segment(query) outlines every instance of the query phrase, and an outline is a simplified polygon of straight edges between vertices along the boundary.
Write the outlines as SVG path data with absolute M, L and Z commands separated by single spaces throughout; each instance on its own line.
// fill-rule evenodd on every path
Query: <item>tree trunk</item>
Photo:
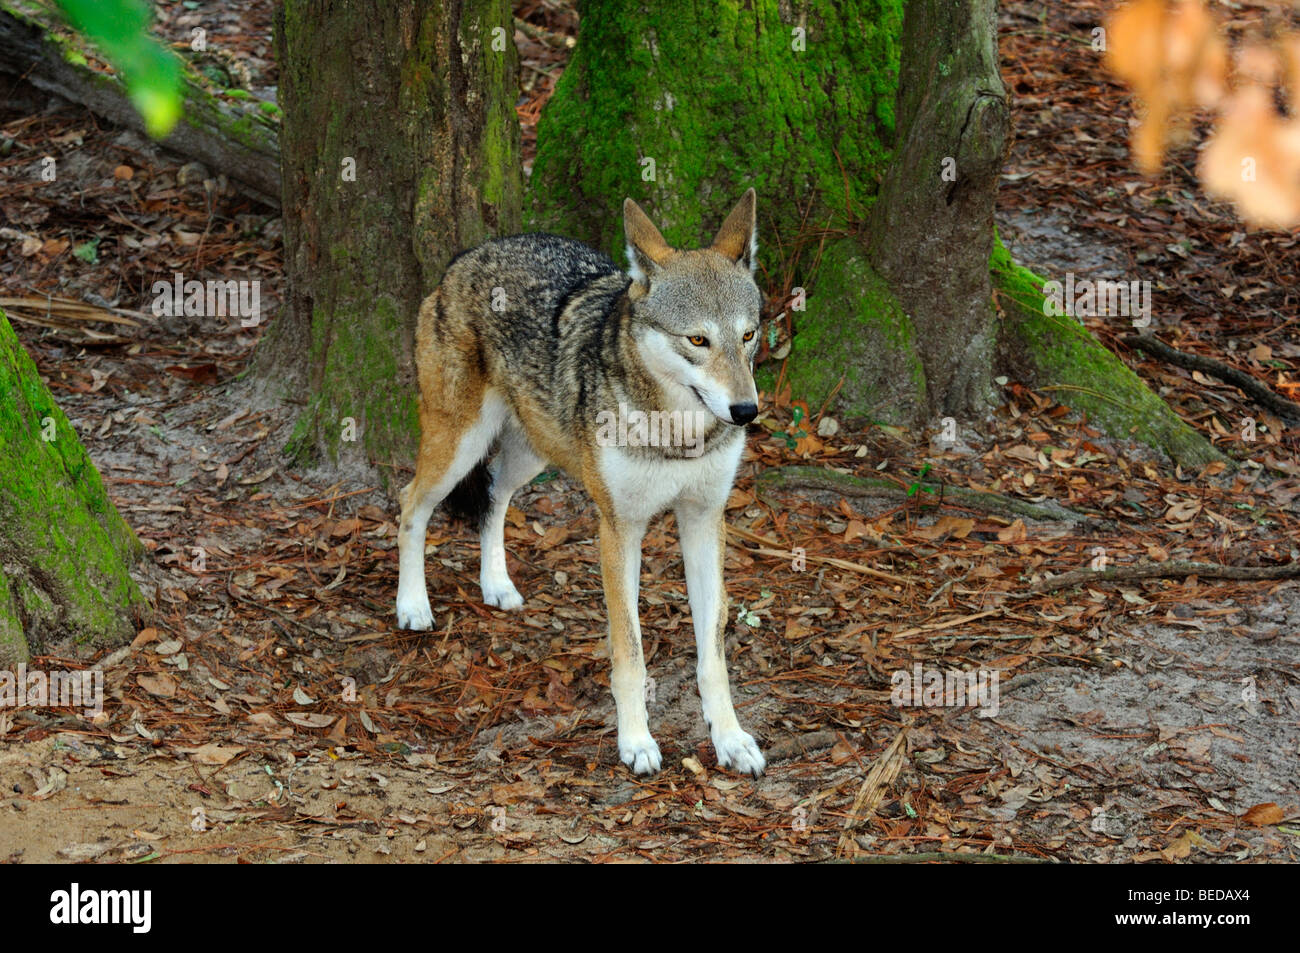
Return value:
M 276 12 L 276 46 L 281 78 L 283 198 L 288 303 L 258 352 L 256 373 L 291 399 L 308 393 L 289 448 L 299 459 L 338 458 L 359 445 L 374 462 L 410 462 L 418 435 L 417 394 L 412 362 L 415 313 L 453 255 L 496 234 L 518 232 L 521 195 L 518 124 L 514 111 L 518 71 L 510 5 L 504 0 L 378 4 L 357 0 L 287 0 Z
M 895 152 L 883 181 L 870 226 L 870 259 L 910 320 L 926 390 L 914 396 L 915 405 L 929 416 L 976 416 L 991 406 L 994 347 L 994 314 L 987 262 L 992 251 L 994 201 L 1009 131 L 1009 107 L 1000 75 L 996 43 L 996 0 L 912 0 L 906 7 L 898 98 L 899 130 Z
M 0 471 L 0 666 L 10 666 L 68 637 L 80 644 L 116 645 L 132 639 L 135 619 L 145 604 L 126 568 L 143 550 L 133 533 L 117 513 L 77 435 L 53 399 L 5 317 L 0 310 L 0 460 L 5 461 Z
M 786 369 L 794 394 L 816 408 L 835 392 L 835 408 L 850 421 L 878 420 L 917 428 L 941 415 L 979 419 L 992 402 L 995 373 L 1046 383 L 1094 377 L 1104 389 L 1128 370 L 1080 329 L 1093 348 L 1075 352 L 1087 366 L 1062 368 L 1037 355 L 1060 356 L 1060 346 L 1047 342 L 1039 352 L 1007 344 L 1027 335 L 1055 343 L 1055 331 L 1034 322 L 998 322 L 992 299 L 993 206 L 1008 130 L 1008 105 L 997 67 L 995 0 L 909 0 L 871 0 L 789 3 L 778 0 L 666 10 L 628 0 L 584 3 L 578 47 L 541 119 L 529 210 L 531 222 L 621 254 L 620 201 L 629 194 L 651 210 L 671 244 L 696 244 L 748 184 L 759 191 L 761 260 L 770 288 L 806 287 L 806 311 L 794 310 L 795 334 Z M 1142 435 L 1180 461 L 1209 458 L 1214 452 L 1128 371 L 1143 400 L 1129 401 L 1130 415 L 1091 414 L 1118 436 Z

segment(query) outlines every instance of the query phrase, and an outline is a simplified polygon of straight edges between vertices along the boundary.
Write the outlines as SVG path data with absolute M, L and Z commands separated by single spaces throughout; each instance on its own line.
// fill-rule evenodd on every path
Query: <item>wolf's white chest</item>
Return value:
M 600 460 L 601 473 L 619 516 L 634 523 L 644 523 L 683 500 L 720 506 L 724 503 L 730 491 L 745 444 L 739 432 L 735 440 L 697 458 L 648 458 L 617 447 L 604 448 Z

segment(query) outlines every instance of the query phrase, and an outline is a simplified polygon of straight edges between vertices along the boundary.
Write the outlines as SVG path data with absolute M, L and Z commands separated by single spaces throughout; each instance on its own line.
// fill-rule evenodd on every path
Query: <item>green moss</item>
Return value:
M 865 252 L 851 236 L 831 243 L 825 250 L 807 298 L 807 310 L 795 315 L 797 326 L 787 370 L 794 395 L 807 401 L 811 407 L 819 407 L 843 380 L 833 406 L 838 413 L 853 421 L 878 420 L 900 424 L 909 422 L 916 409 L 924 403 L 926 384 L 924 369 L 915 348 L 915 328 L 886 283 L 869 264 Z
M 356 447 L 369 459 L 388 459 L 394 448 L 410 448 L 419 432 L 418 409 L 415 392 L 393 389 L 391 382 L 399 379 L 398 352 L 392 344 L 402 331 L 402 317 L 396 302 L 387 296 L 373 300 L 362 321 L 346 322 L 356 329 L 356 333 L 326 340 L 323 330 L 329 325 L 322 310 L 313 315 L 313 362 L 320 365 L 320 382 L 306 408 L 299 416 L 285 451 L 300 463 L 317 462 L 322 451 L 333 462 Z M 352 418 L 355 424 L 357 443 L 343 442 L 344 418 Z
M 727 1 L 666 9 L 627 0 L 584 5 L 579 44 L 543 114 L 539 128 L 528 225 L 573 235 L 621 257 L 621 202 L 628 195 L 647 205 L 670 243 L 690 247 L 706 237 L 747 186 L 758 190 L 763 260 L 773 262 L 778 254 L 765 240 L 776 232 L 788 241 L 804 226 L 839 225 L 859 218 L 870 205 L 892 141 L 902 3 L 898 0 L 812 1 L 793 9 L 777 0 Z M 805 48 L 794 50 L 794 30 L 803 25 Z M 655 179 L 645 179 L 646 159 L 654 160 Z
M 7 668 L 27 660 L 30 656 L 24 633 L 20 614 L 2 565 L 0 565 L 0 668 Z
M 505 203 L 512 188 L 518 188 L 519 127 L 513 101 L 506 97 L 495 97 L 488 102 L 481 143 L 483 180 L 481 187 L 484 201 L 498 208 Z M 507 88 L 518 71 L 518 54 L 513 42 L 512 10 L 508 2 L 501 1 L 480 6 L 481 16 L 476 20 L 462 20 L 461 47 L 477 51 L 482 58 L 483 73 L 490 88 Z M 498 30 L 504 31 L 504 50 L 492 50 L 494 34 Z
M 1046 314 L 1043 289 L 1044 279 L 1015 263 L 1002 243 L 996 238 L 989 268 L 997 299 L 1002 306 L 1002 361 L 1006 373 L 1030 386 L 1051 391 L 1060 402 L 1087 415 L 1090 421 L 1115 437 L 1132 439 L 1162 452 L 1180 464 L 1194 469 L 1225 457 L 1182 420 L 1138 376 L 1070 316 Z
M 145 605 L 126 568 L 143 551 L 137 539 L 113 507 L 96 470 L 67 419 L 55 403 L 0 310 L 0 394 L 11 395 L 0 403 L 0 456 L 6 463 L 0 474 L 0 560 L 8 569 L 6 604 L 21 620 L 28 646 L 38 650 L 51 638 L 73 637 L 78 642 L 109 644 L 128 639 L 134 631 L 133 618 Z

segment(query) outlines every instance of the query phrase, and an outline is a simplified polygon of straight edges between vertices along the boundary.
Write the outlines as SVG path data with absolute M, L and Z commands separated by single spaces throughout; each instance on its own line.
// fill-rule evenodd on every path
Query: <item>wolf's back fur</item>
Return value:
M 432 315 L 421 313 L 417 349 L 463 339 L 465 330 L 477 335 L 483 372 L 488 378 L 540 387 L 548 410 L 567 424 L 589 394 L 583 392 L 584 370 L 596 366 L 619 332 L 618 323 L 609 321 L 610 313 L 631 282 L 609 258 L 578 241 L 539 232 L 491 240 L 457 257 L 447 269 L 436 296 Z

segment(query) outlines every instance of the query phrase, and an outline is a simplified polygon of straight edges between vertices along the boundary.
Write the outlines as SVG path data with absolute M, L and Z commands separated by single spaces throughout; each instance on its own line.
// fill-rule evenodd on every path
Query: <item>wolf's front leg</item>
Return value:
M 661 768 L 661 753 L 649 731 L 646 704 L 646 673 L 638 615 L 639 577 L 644 526 L 632 526 L 602 516 L 599 533 L 601 568 L 609 621 L 609 640 L 612 668 L 611 685 L 616 705 L 619 753 L 621 760 L 637 774 L 653 774 Z
M 703 712 L 721 766 L 759 777 L 765 771 L 765 759 L 754 738 L 742 729 L 733 708 L 724 652 L 728 615 L 723 576 L 723 562 L 726 532 L 723 508 L 702 508 L 684 506 L 677 509 L 676 514 L 685 567 L 688 592 L 697 645 L 697 678 Z
M 425 580 L 425 552 L 427 523 L 437 499 L 430 502 L 430 494 L 419 492 L 418 483 L 414 480 L 401 491 L 402 511 L 398 535 L 399 563 L 399 580 L 396 603 L 397 624 L 400 628 L 419 631 L 432 628 L 432 613 Z

